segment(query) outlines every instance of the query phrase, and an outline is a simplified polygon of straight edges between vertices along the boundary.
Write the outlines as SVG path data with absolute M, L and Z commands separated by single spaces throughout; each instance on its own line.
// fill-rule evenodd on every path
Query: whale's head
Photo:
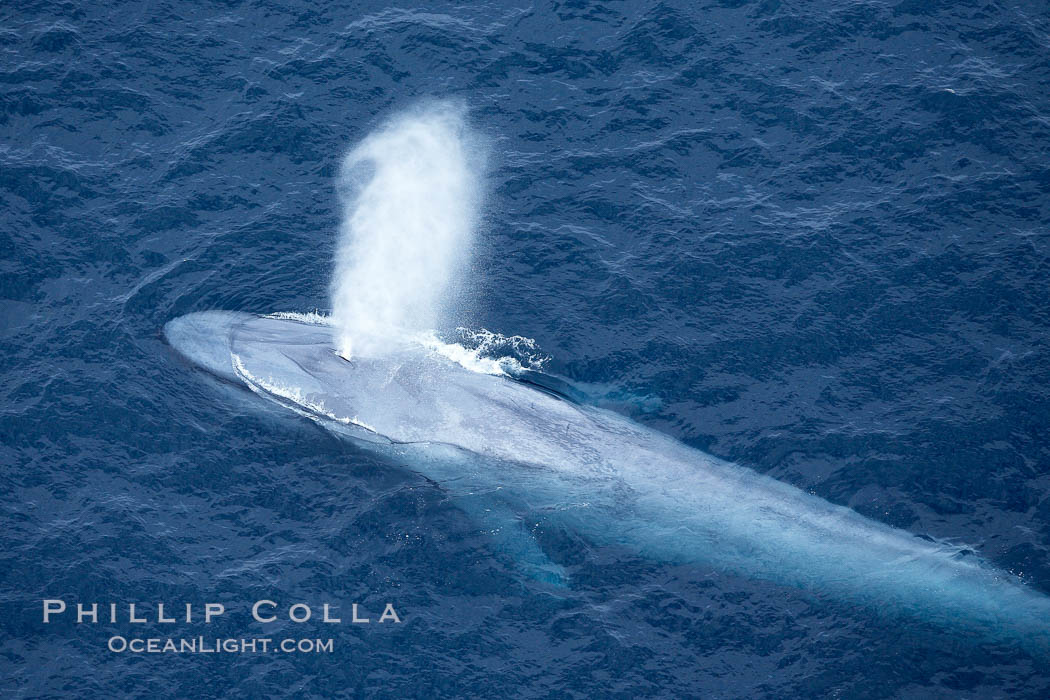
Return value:
M 217 376 L 232 381 L 239 381 L 231 362 L 231 341 L 234 330 L 254 316 L 249 314 L 221 311 L 209 311 L 187 314 L 168 322 L 164 327 L 164 335 L 168 343 L 181 355 L 191 362 Z

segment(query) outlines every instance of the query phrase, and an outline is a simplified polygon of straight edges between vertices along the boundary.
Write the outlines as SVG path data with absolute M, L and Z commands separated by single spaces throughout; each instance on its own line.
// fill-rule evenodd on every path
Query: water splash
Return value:
M 521 336 L 507 336 L 484 329 L 477 330 L 460 327 L 456 329 L 455 337 L 457 342 L 446 342 L 432 333 L 420 335 L 416 340 L 424 347 L 474 372 L 497 375 L 517 376 L 528 370 L 538 372 L 550 358 L 541 352 L 533 339 Z
M 431 102 L 395 117 L 358 144 L 345 158 L 339 181 L 345 211 L 337 249 L 332 287 L 332 320 L 337 329 L 337 351 L 344 356 L 382 354 L 394 345 L 441 327 L 457 285 L 462 284 L 478 219 L 482 158 L 465 121 L 465 108 L 457 103 Z

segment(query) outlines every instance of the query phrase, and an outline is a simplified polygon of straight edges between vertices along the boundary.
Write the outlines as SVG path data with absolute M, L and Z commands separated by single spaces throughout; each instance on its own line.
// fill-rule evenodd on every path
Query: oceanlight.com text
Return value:
M 228 654 L 247 653 L 332 653 L 334 648 L 334 639 L 293 639 L 289 638 L 277 640 L 270 638 L 206 638 L 202 636 L 182 638 L 127 638 L 118 635 L 110 638 L 107 644 L 110 651 L 116 653 L 224 653 Z

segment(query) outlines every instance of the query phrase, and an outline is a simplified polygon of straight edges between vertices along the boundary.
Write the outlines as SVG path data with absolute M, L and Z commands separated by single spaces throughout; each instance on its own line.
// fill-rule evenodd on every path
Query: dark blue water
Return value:
M 961 542 L 1045 592 L 1050 585 L 1050 15 L 1038 2 L 741 2 L 715 3 L 586 3 L 319 7 L 318 3 L 9 3 L 0 12 L 0 687 L 9 697 L 114 696 L 666 697 L 1041 698 L 1050 693 L 1047 659 L 786 588 L 595 546 L 572 532 L 540 528 L 541 545 L 573 578 L 558 591 L 523 577 L 437 487 L 398 464 L 381 462 L 305 421 L 238 402 L 174 355 L 159 333 L 165 321 L 194 310 L 274 311 L 324 309 L 340 212 L 334 180 L 342 154 L 386 117 L 426 96 L 462 98 L 491 144 L 490 191 L 475 267 L 471 325 L 534 338 L 551 359 L 547 367 L 599 402 L 682 440 L 913 533 Z M 139 654 L 107 650 L 112 636 L 333 638 L 331 654 Z M 43 625 L 41 600 L 156 605 L 224 603 L 229 612 L 210 624 L 107 623 L 77 625 L 71 612 Z M 247 608 L 259 598 L 314 607 L 308 623 L 254 623 Z M 352 601 L 375 619 L 389 600 L 403 624 L 347 625 Z M 338 606 L 344 625 L 318 622 L 324 602 Z

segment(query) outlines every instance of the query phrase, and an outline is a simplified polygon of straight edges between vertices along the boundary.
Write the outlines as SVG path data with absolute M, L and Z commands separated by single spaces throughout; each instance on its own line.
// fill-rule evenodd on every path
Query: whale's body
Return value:
M 529 525 L 540 519 L 568 528 L 599 545 L 627 547 L 649 558 L 704 566 L 806 590 L 999 639 L 1021 640 L 1026 647 L 1045 649 L 1050 621 L 1050 601 L 1009 574 L 992 568 L 970 552 L 897 530 L 753 471 L 706 454 L 612 412 L 575 403 L 512 378 L 473 371 L 411 342 L 381 357 L 345 360 L 334 351 L 333 328 L 321 322 L 209 311 L 182 317 L 165 326 L 167 340 L 184 356 L 209 371 L 309 417 L 368 448 L 398 458 L 445 489 L 458 504 L 491 532 L 497 548 L 513 556 L 531 575 L 562 582 L 566 573 L 548 558 L 529 533 Z

